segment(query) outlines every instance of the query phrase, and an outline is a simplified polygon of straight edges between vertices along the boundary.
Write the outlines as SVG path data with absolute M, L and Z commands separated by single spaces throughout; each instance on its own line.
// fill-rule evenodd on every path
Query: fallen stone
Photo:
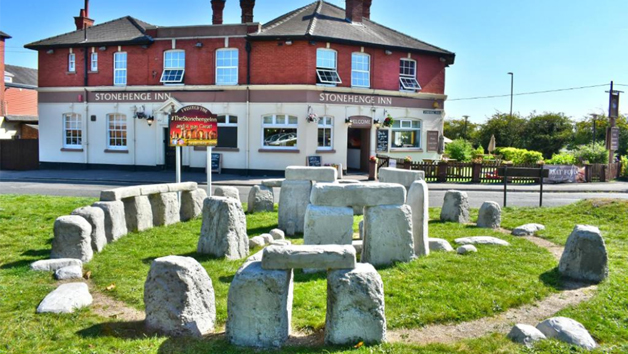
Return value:
M 54 276 L 56 280 L 82 279 L 83 274 L 82 271 L 82 267 L 80 266 L 75 265 L 73 266 L 69 266 L 58 269 L 55 271 Z
M 524 324 L 516 324 L 511 330 L 507 336 L 511 340 L 516 343 L 522 344 L 528 347 L 532 347 L 536 342 L 547 339 L 545 338 L 547 337 L 536 328 L 530 325 Z
M 252 237 L 249 241 L 249 249 L 252 249 L 258 247 L 264 247 L 262 246 L 266 245 L 266 241 L 263 237 L 259 236 L 254 236 L 256 237 Z
M 294 166 L 290 166 L 286 168 L 285 173 L 286 180 L 310 181 L 323 182 L 333 182 L 337 180 L 337 169 L 332 167 L 314 167 Z M 283 191 L 283 184 L 282 186 L 282 193 Z
M 353 240 L 352 242 L 352 246 L 355 248 L 356 252 L 356 254 L 361 254 L 361 253 L 363 249 L 363 241 L 361 240 Z
M 280 188 L 284 179 L 265 179 L 267 180 L 262 180 L 261 184 L 264 186 L 271 188 Z
M 436 238 L 429 238 L 429 243 L 430 251 L 435 252 L 433 251 L 438 251 L 453 252 L 454 250 L 448 241 L 444 239 Z
M 453 190 L 450 190 L 445 193 L 444 201 L 440 216 L 440 221 L 448 221 L 460 223 L 465 223 L 469 222 L 469 205 L 467 193 L 465 192 Z
M 479 245 L 477 244 L 486 245 L 492 245 L 507 246 L 511 245 L 508 242 L 498 238 L 489 236 L 473 236 L 475 237 L 470 237 L 458 238 L 454 240 L 455 243 L 463 245 Z
M 149 329 L 170 335 L 179 336 L 189 336 L 200 337 L 213 331 L 216 319 L 215 300 L 214 290 L 211 279 L 204 268 L 192 257 L 168 256 L 155 259 L 152 263 L 144 287 L 144 298 L 146 317 L 145 323 Z
M 107 202 L 95 202 L 92 206 L 103 210 L 105 218 L 105 234 L 107 239 L 107 243 L 111 243 L 126 235 L 128 231 L 125 218 L 124 205 L 122 201 L 111 201 Z
M 75 283 L 69 283 L 60 285 L 59 287 L 47 295 L 39 305 L 36 311 L 38 313 L 71 313 L 78 309 L 91 305 L 93 300 L 88 288 L 87 284 L 80 282 Z
M 608 277 L 608 255 L 604 240 L 598 228 L 594 226 L 586 225 L 576 225 L 566 242 L 564 250 L 559 263 L 559 275 L 577 280 L 591 282 L 600 282 Z
M 74 210 L 71 214 L 80 216 L 84 218 L 92 227 L 91 240 L 91 245 L 94 252 L 101 252 L 107 244 L 107 240 L 105 232 L 105 215 L 103 210 L 96 207 L 86 206 Z
M 165 193 L 169 192 L 169 188 L 168 184 L 152 184 L 148 185 L 145 185 L 139 186 L 141 195 L 147 196 L 152 194 Z
M 351 244 L 353 233 L 353 209 L 346 207 L 331 207 L 308 205 L 305 214 L 303 239 L 305 245 L 324 245 L 328 244 L 345 245 Z
M 272 235 L 268 233 L 264 233 L 266 234 L 261 234 L 260 237 L 264 238 L 265 244 L 269 244 L 274 241 L 274 239 Z
M 205 189 L 197 189 L 192 191 L 186 191 L 181 193 L 181 197 L 180 218 L 181 221 L 188 221 L 202 215 L 203 203 L 207 196 Z
M 214 196 L 221 196 L 236 199 L 236 200 L 240 201 L 239 191 L 236 187 L 224 186 L 216 186 L 214 190 Z
M 458 247 L 457 250 L 456 250 L 458 254 L 462 255 L 470 253 L 475 253 L 477 252 L 477 248 L 475 246 L 471 245 L 465 245 Z
M 378 178 L 380 182 L 385 183 L 394 183 L 403 185 L 406 190 L 409 190 L 413 182 L 425 179 L 425 171 L 410 170 L 400 169 L 395 168 L 383 167 L 378 170 Z
M 126 198 L 122 200 L 125 207 L 125 218 L 128 231 L 143 231 L 153 227 L 153 218 L 151 205 L 148 196 L 135 196 L 137 197 Z
M 422 177 L 421 180 L 416 180 L 412 182 L 408 189 L 407 202 L 406 204 L 410 206 L 412 213 L 412 230 L 414 242 L 414 252 L 417 257 L 429 255 L 430 248 L 429 245 L 428 226 L 429 218 L 429 211 L 428 186 Z M 415 171 L 419 173 L 424 171 Z
M 415 258 L 415 254 L 412 224 L 412 214 L 410 206 L 406 205 L 391 206 L 391 205 L 365 207 L 364 224 L 364 237 L 363 250 L 361 256 L 361 262 L 365 263 L 369 263 L 375 266 L 392 264 L 394 262 L 408 262 Z
M 584 326 L 580 323 L 572 319 L 563 317 L 552 317 L 538 324 L 536 328 L 548 338 L 552 338 L 590 350 L 591 350 L 597 347 L 596 343 Z
M 281 240 L 285 239 L 285 234 L 283 230 L 279 229 L 272 229 L 270 232 L 274 240 Z
M 312 182 L 299 180 L 287 180 L 283 182 L 281 190 L 278 211 L 278 224 L 279 228 L 285 231 L 287 235 L 292 236 L 296 233 L 304 233 L 304 222 L 306 209 L 309 203 L 310 194 L 312 189 Z M 288 232 L 290 222 L 294 223 L 294 233 Z
M 77 266 L 82 268 L 82 261 L 78 259 L 70 258 L 60 258 L 58 259 L 49 259 L 41 260 L 33 262 L 30 266 L 31 270 L 38 271 L 55 271 L 62 268 L 72 266 Z
M 285 342 L 290 334 L 293 293 L 293 270 L 267 270 L 262 268 L 262 262 L 246 262 L 236 273 L 230 285 L 228 296 L 226 330 L 226 337 L 231 344 L 240 346 L 266 348 L 273 347 L 281 347 Z M 284 247 L 270 246 L 278 248 Z
M 125 198 L 135 197 L 140 195 L 140 187 L 136 186 L 130 186 L 128 187 L 124 187 L 101 191 L 100 196 L 100 201 L 120 201 Z
M 289 246 L 270 246 L 265 248 L 263 254 L 262 267 L 269 270 L 284 269 L 302 269 L 306 268 L 333 269 L 351 269 L 355 267 L 356 261 L 356 253 L 354 248 L 350 245 L 293 245 Z
M 232 260 L 244 258 L 248 255 L 249 245 L 249 239 L 246 233 L 246 218 L 240 202 L 232 198 L 220 197 L 208 197 L 204 202 L 202 227 L 197 249 L 198 253 L 203 254 L 209 254 L 218 257 L 225 257 Z
M 477 226 L 481 228 L 499 228 L 501 224 L 501 208 L 499 204 L 495 202 L 489 201 L 483 203 L 480 208 L 479 211 L 477 223 Z
M 93 252 L 91 244 L 91 236 L 92 230 L 91 225 L 82 217 L 75 214 L 70 216 L 62 216 L 56 219 L 54 226 L 54 237 L 52 241 L 51 258 L 74 258 L 79 259 L 83 262 L 89 262 L 93 256 Z
M 383 283 L 381 277 L 372 265 L 363 263 L 358 263 L 355 269 L 345 270 L 329 270 L 327 278 L 327 308 L 325 330 L 325 340 L 326 344 L 339 345 L 354 344 L 362 341 L 366 343 L 380 343 L 386 341 L 386 325 L 384 295 Z
M 390 205 L 400 205 L 405 203 L 405 197 L 406 193 L 404 187 L 398 184 L 373 183 L 363 184 L 318 183 L 313 186 L 310 197 L 311 204 L 322 206 L 351 207 L 357 207 L 362 208 L 367 206 Z
M 275 240 L 271 242 L 270 245 L 281 246 L 287 246 L 292 244 L 291 241 L 287 240 Z
M 512 231 L 512 235 L 517 236 L 530 236 L 534 235 L 537 231 L 545 230 L 545 226 L 540 224 L 532 223 L 523 225 L 517 227 Z
M 249 193 L 248 198 L 248 213 L 267 212 L 272 212 L 274 209 L 274 196 L 272 188 L 265 186 L 261 185 L 257 185 L 252 187 Z
M 198 189 L 198 186 L 196 182 L 184 182 L 180 183 L 172 183 L 168 184 L 168 188 L 169 192 L 179 192 L 190 191 Z
M 362 183 L 358 180 L 346 179 L 339 179 L 335 182 L 337 183 L 344 184 L 359 184 Z
M 148 197 L 151 205 L 153 216 L 153 222 L 154 226 L 165 226 L 174 224 L 180 222 L 180 208 L 177 192 L 169 192 L 167 193 L 153 194 Z

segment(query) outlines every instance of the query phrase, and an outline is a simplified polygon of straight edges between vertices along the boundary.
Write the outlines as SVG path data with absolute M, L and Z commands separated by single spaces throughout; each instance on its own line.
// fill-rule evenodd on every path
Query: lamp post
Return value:
M 464 121 L 465 119 L 464 126 L 464 130 L 463 135 L 465 140 L 467 140 L 467 123 L 469 116 L 467 115 L 463 115 Z
M 508 76 L 509 74 L 511 77 L 511 91 L 510 98 L 511 96 L 510 105 L 510 117 L 512 118 L 513 99 L 514 78 L 514 73 L 512 72 L 508 72 Z
M 591 114 L 592 118 L 593 126 L 592 145 L 593 146 L 595 145 L 596 139 L 596 120 L 598 116 L 598 114 Z

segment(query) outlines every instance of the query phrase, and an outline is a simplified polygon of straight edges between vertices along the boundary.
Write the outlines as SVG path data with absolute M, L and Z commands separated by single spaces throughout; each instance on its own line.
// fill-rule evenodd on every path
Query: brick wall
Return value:
M 36 116 L 38 115 L 37 104 L 37 91 L 35 90 L 14 88 L 8 88 L 5 93 L 6 109 L 6 115 L 21 115 Z

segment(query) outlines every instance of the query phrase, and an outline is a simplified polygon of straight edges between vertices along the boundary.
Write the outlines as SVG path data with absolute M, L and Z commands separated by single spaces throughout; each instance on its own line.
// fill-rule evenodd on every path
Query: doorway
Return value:
M 370 135 L 370 128 L 348 128 L 347 165 L 348 170 L 352 170 L 362 172 L 368 172 L 369 168 Z
M 169 137 L 170 137 L 169 128 L 165 127 L 167 128 L 163 128 L 163 139 L 165 155 L 164 158 L 164 169 L 174 171 L 176 168 L 176 147 L 170 146 Z

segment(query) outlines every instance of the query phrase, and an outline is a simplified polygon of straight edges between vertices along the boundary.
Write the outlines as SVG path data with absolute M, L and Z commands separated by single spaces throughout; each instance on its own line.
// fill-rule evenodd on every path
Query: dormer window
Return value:
M 400 75 L 399 79 L 400 83 L 400 91 L 415 92 L 422 89 L 418 82 L 416 78 L 416 61 L 409 59 L 401 59 L 400 64 Z
M 334 86 L 342 83 L 337 71 L 337 54 L 334 50 L 318 48 L 317 53 L 317 67 L 316 71 L 317 75 L 317 84 L 330 85 Z
M 161 77 L 160 82 L 166 84 L 182 84 L 185 72 L 185 52 L 182 50 L 173 50 L 171 51 L 166 51 L 164 54 L 164 69 Z
M 72 72 L 72 73 L 76 71 L 75 55 L 74 53 L 70 53 L 68 57 L 68 72 Z

